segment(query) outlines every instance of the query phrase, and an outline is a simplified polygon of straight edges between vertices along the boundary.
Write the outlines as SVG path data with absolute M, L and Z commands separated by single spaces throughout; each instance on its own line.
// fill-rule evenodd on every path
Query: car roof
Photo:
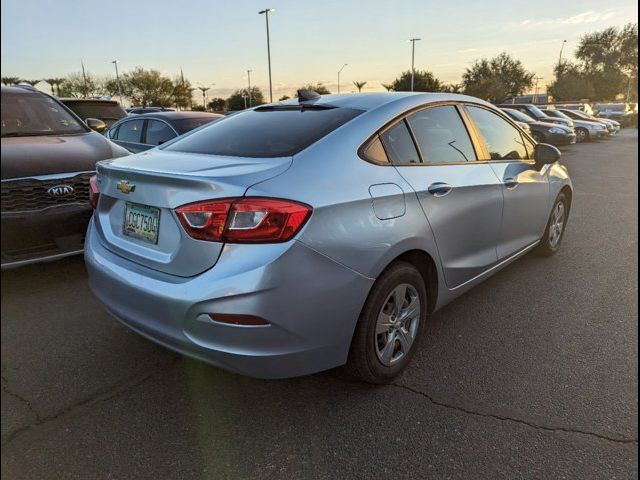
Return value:
M 350 108 L 368 111 L 393 103 L 400 102 L 418 105 L 428 103 L 447 101 L 462 101 L 492 105 L 487 102 L 474 97 L 458 94 L 435 92 L 377 92 L 373 93 L 360 93 L 338 94 L 322 95 L 317 99 L 303 102 L 303 104 L 319 104 L 337 107 Z M 274 103 L 273 105 L 296 105 L 300 104 L 296 98 Z
M 2 93 L 14 94 L 21 93 L 19 94 L 30 93 L 47 95 L 46 93 L 39 90 L 34 87 L 27 85 L 8 86 L 2 85 L 1 90 Z
M 152 112 L 141 114 L 126 118 L 134 119 L 145 118 L 156 118 L 170 121 L 173 120 L 178 120 L 192 118 L 201 118 L 206 117 L 217 118 L 225 116 L 223 115 L 209 112 L 187 111 L 163 111 L 159 112 Z

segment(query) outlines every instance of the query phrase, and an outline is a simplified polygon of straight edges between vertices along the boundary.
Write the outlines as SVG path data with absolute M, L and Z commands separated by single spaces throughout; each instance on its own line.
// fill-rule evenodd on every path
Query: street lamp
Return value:
M 251 79 L 250 72 L 251 74 L 252 70 L 247 70 L 248 88 L 248 92 L 249 108 L 253 107 L 252 106 L 252 98 L 251 83 Z
M 536 76 L 538 77 L 534 77 L 535 83 L 535 87 L 533 99 L 532 98 L 533 102 L 531 102 L 535 105 L 537 103 L 538 91 L 538 86 L 539 80 L 542 80 L 543 78 L 544 77 L 540 77 Z
M 197 88 L 202 91 L 203 102 L 203 106 L 206 110 L 206 92 L 211 88 L 209 87 L 198 86 Z
M 415 52 L 415 42 L 422 40 L 419 38 L 412 38 L 408 41 L 412 43 L 412 52 L 411 73 L 411 86 L 410 91 L 413 92 L 414 90 L 414 80 L 415 70 L 414 66 Z
M 272 79 L 271 68 L 270 43 L 269 26 L 269 12 L 273 12 L 276 10 L 271 8 L 267 8 L 258 12 L 258 14 L 265 14 L 266 24 L 267 43 L 268 61 L 269 86 L 270 98 L 270 102 L 273 102 Z
M 348 64 L 345 63 L 339 70 L 338 73 L 338 92 L 336 93 L 340 94 L 340 76 L 341 72 Z
M 563 49 L 568 40 L 563 40 L 561 47 L 559 56 L 559 60 L 558 64 L 560 67 L 562 60 Z
M 114 60 L 110 63 L 113 63 L 115 67 L 117 85 L 119 98 L 120 98 L 120 103 L 122 107 L 123 104 L 123 100 L 119 75 L 118 68 L 117 66 L 119 62 L 118 60 Z

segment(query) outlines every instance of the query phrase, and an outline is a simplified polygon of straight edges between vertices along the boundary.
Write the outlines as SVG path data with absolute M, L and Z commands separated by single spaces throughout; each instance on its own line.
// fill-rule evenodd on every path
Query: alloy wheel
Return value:
M 552 248 L 556 248 L 560 241 L 563 232 L 565 220 L 565 204 L 561 201 L 559 201 L 554 209 L 549 230 L 549 242 Z
M 395 364 L 408 354 L 416 338 L 420 320 L 420 299 L 415 287 L 406 282 L 395 287 L 389 294 L 378 315 L 375 333 L 375 346 L 376 354 L 381 363 L 386 366 L 391 366 Z

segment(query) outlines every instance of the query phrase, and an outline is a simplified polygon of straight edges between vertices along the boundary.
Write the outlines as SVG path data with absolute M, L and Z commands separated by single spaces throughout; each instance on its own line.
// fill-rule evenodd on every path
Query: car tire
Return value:
M 580 143 L 590 141 L 590 135 L 587 129 L 581 127 L 577 127 L 579 128 L 576 128 L 577 143 Z
M 401 373 L 410 362 L 416 350 L 426 322 L 427 306 L 427 292 L 424 280 L 417 268 L 408 262 L 398 261 L 389 266 L 379 277 L 374 284 L 366 301 L 356 326 L 345 370 L 350 377 L 370 383 L 377 384 L 388 383 Z
M 561 193 L 555 201 L 543 236 L 539 244 L 535 250 L 536 255 L 548 257 L 554 255 L 559 249 L 563 239 L 570 210 L 570 204 L 565 193 Z M 561 210 L 561 219 L 559 217 Z

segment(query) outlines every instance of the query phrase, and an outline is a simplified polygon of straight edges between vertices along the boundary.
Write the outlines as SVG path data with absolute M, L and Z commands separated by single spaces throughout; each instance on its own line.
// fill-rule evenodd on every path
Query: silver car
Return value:
M 303 375 L 344 365 L 355 377 L 376 383 L 388 382 L 406 367 L 417 347 L 427 316 L 531 250 L 549 256 L 559 249 L 571 207 L 572 185 L 557 148 L 535 142 L 495 107 L 476 98 L 452 94 L 375 93 L 319 96 L 302 90 L 297 99 L 256 107 L 199 129 L 150 151 L 98 164 L 99 201 L 87 234 L 85 257 L 92 291 L 115 318 L 141 335 L 178 352 L 242 374 L 268 379 Z

